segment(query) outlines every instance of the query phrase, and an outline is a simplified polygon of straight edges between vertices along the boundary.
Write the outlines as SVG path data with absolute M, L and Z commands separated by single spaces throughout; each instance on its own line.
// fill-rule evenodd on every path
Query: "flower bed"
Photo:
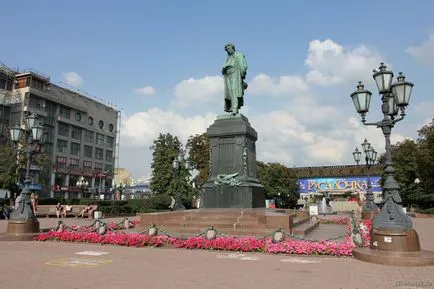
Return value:
M 216 250 L 251 252 L 259 252 L 275 254 L 321 255 L 342 256 L 352 256 L 352 250 L 355 246 L 352 240 L 352 235 L 355 231 L 352 224 L 347 217 L 347 233 L 343 242 L 331 241 L 320 241 L 300 240 L 287 238 L 280 242 L 273 242 L 272 238 L 262 238 L 236 237 L 219 236 L 214 239 L 209 239 L 202 235 L 184 239 L 166 236 L 167 235 L 150 236 L 145 234 L 120 232 L 108 230 L 104 235 L 97 232 L 91 232 L 84 230 L 75 230 L 52 231 L 35 236 L 35 240 L 40 241 L 56 240 L 56 241 L 79 242 L 94 243 L 138 247 L 151 246 L 155 247 L 168 246 L 172 246 L 176 248 Z M 360 232 L 363 238 L 363 245 L 365 246 L 369 244 L 370 221 L 365 221 L 360 224 L 355 224 L 360 228 Z M 338 222 L 343 222 L 340 217 Z M 113 225 L 107 224 L 108 227 Z

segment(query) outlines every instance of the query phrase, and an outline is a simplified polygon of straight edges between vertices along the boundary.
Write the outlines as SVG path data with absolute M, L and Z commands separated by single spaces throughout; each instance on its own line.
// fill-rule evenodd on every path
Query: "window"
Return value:
M 70 119 L 71 111 L 70 109 L 64 106 L 60 106 L 60 110 L 59 114 L 62 118 L 69 119 Z
M 96 173 L 101 173 L 102 171 L 103 164 L 101 163 L 99 163 L 95 162 L 95 164 L 94 168 Z
M 92 126 L 94 122 L 93 117 L 89 116 L 88 119 L 88 125 L 91 126 Z
M 92 162 L 90 161 L 83 161 L 83 170 L 86 172 L 91 172 L 92 168 Z
M 80 160 L 78 159 L 71 158 L 70 161 L 69 167 L 73 169 L 79 169 Z
M 104 128 L 104 123 L 101 119 L 98 123 L 99 128 L 102 129 Z
M 113 152 L 108 150 L 106 150 L 105 160 L 108 161 L 110 161 L 110 163 L 113 159 Z
M 70 125 L 66 124 L 59 122 L 58 125 L 58 135 L 65 136 L 65 137 L 69 137 L 69 126 Z
M 36 89 L 43 90 L 44 86 L 43 82 L 37 79 L 32 78 L 32 80 L 31 87 Z
M 68 153 L 68 142 L 60 139 L 57 139 L 57 152 L 66 153 Z
M 93 147 L 91 146 L 84 145 L 84 157 L 91 158 L 93 157 Z
M 51 146 L 54 142 L 54 129 L 52 128 L 53 127 L 45 126 L 45 133 L 46 131 L 44 142 L 46 144 L 51 144 Z
M 95 159 L 102 160 L 103 160 L 103 154 L 104 150 L 102 149 L 96 148 L 95 151 Z
M 81 121 L 81 113 L 80 112 L 76 112 L 75 115 L 76 122 L 77 121 Z
M 71 155 L 75 155 L 79 156 L 80 154 L 81 147 L 79 143 L 77 143 L 71 142 Z
M 113 166 L 110 164 L 105 164 L 104 167 L 104 171 L 108 173 L 106 174 L 111 174 L 111 173 L 113 170 Z
M 85 131 L 85 142 L 88 143 L 92 143 L 93 145 L 94 139 L 94 133 L 92 131 L 86 130 Z
M 66 167 L 66 163 L 67 159 L 66 157 L 62 157 L 58 156 L 56 162 L 56 167 L 59 168 L 65 169 Z
M 112 132 L 113 132 L 114 127 L 113 124 L 110 123 L 109 126 L 109 131 Z
M 72 126 L 71 137 L 78 140 L 81 140 L 81 133 L 82 129 L 78 127 L 74 126 Z
M 43 153 L 47 155 L 51 156 L 53 152 L 53 147 L 52 143 L 44 143 L 43 146 Z
M 55 185 L 58 186 L 65 186 L 66 184 L 66 175 L 62 174 L 56 174 L 55 177 Z M 66 163 L 66 158 L 65 161 Z M 60 191 L 60 188 L 59 189 Z
M 101 134 L 97 133 L 96 136 L 96 144 L 99 145 L 104 145 L 104 140 L 105 138 L 103 134 Z
M 114 140 L 114 138 L 109 136 L 106 136 L 106 146 L 110 148 L 113 148 Z

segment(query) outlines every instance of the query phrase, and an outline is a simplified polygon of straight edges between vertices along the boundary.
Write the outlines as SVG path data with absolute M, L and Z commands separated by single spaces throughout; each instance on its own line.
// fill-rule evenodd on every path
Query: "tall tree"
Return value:
M 197 191 L 200 191 L 204 184 L 208 179 L 209 175 L 210 165 L 209 160 L 210 156 L 209 143 L 209 139 L 205 132 L 202 134 L 197 134 L 189 137 L 186 146 L 187 152 L 188 150 L 190 164 L 192 169 L 196 169 L 198 172 L 193 181 L 195 185 Z
M 404 206 L 410 206 L 416 201 L 417 197 L 416 187 L 414 182 L 418 175 L 417 156 L 417 152 L 418 148 L 416 143 L 412 140 L 406 139 L 393 145 L 392 146 L 392 156 L 393 166 L 396 171 L 395 179 L 399 184 L 401 189 L 400 194 Z M 385 154 L 382 154 L 379 159 L 379 163 L 385 165 Z
M 153 161 L 151 165 L 152 170 L 152 174 L 150 182 L 151 191 L 157 194 L 166 194 L 170 184 L 171 184 L 174 175 L 174 171 L 172 165 L 174 159 L 181 153 L 182 149 L 181 144 L 177 137 L 173 136 L 169 133 L 163 134 L 160 133 L 158 137 L 154 140 L 153 144 L 150 148 L 153 152 Z
M 0 187 L 5 189 L 10 187 L 12 183 L 16 183 L 18 176 L 17 171 L 18 165 L 16 155 L 16 151 L 10 146 L 5 144 L 0 147 Z
M 419 170 L 420 186 L 422 198 L 420 200 L 420 206 L 425 208 L 434 206 L 434 196 L 433 192 L 434 182 L 434 117 L 430 123 L 422 127 L 418 132 L 419 136 L 418 141 L 418 156 L 417 161 Z
M 258 178 L 266 190 L 267 194 L 267 198 L 273 198 L 277 200 L 279 207 L 286 208 L 293 208 L 296 204 L 299 197 L 299 189 L 296 176 L 292 175 L 287 167 L 278 163 L 271 163 L 265 164 L 258 161 L 257 164 L 257 170 Z
M 151 148 L 153 151 L 152 174 L 150 183 L 151 189 L 154 193 L 167 195 L 175 197 L 180 196 L 185 206 L 189 208 L 194 192 L 189 180 L 190 176 L 189 170 L 182 161 L 181 163 L 180 161 L 178 169 L 174 169 L 172 163 L 178 157 L 185 158 L 185 153 L 179 140 L 176 136 L 172 136 L 170 133 L 164 134 L 160 133 L 158 137 Z

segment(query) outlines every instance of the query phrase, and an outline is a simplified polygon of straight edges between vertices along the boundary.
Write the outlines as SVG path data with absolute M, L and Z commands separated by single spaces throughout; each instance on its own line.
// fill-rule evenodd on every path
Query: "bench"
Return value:
M 48 217 L 52 216 L 56 217 L 56 205 L 38 205 L 35 213 L 36 217 Z M 67 212 L 66 217 L 78 217 L 81 211 L 87 207 L 87 205 L 72 205 L 72 210 L 69 212 Z M 99 207 L 96 205 L 91 205 L 92 209 L 86 213 L 85 212 L 84 216 L 89 218 L 93 218 L 93 212 Z M 63 207 L 65 207 L 64 204 Z

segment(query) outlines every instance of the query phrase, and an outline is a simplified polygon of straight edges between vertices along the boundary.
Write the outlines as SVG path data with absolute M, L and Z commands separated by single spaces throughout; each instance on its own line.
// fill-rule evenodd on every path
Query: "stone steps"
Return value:
M 320 222 L 317 220 L 308 220 L 300 225 L 293 228 L 292 233 L 295 235 L 305 236 L 306 235 L 314 230 L 319 226 Z
M 308 217 L 300 217 L 302 218 L 297 217 L 293 219 L 293 227 L 296 227 L 302 225 L 302 224 L 307 222 L 311 219 Z
M 260 228 L 262 229 L 248 228 L 222 228 L 214 227 L 217 231 L 219 233 L 224 236 L 234 236 L 257 237 L 264 237 L 269 234 L 273 233 L 276 230 L 272 229 L 268 229 Z M 169 226 L 160 226 L 160 235 L 162 230 L 163 230 L 170 235 L 181 237 L 188 237 L 196 235 L 201 233 L 205 231 L 207 227 L 182 227 L 173 226 L 175 227 Z

